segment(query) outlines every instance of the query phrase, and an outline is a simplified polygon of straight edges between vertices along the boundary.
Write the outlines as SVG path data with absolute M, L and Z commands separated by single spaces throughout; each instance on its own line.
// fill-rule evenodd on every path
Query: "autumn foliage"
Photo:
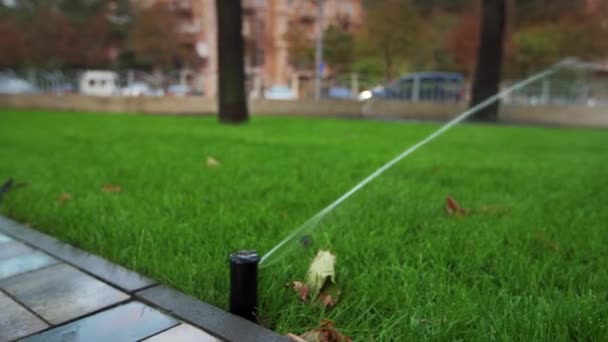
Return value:
M 27 52 L 26 47 L 26 40 L 16 21 L 11 19 L 8 19 L 0 21 L 0 45 L 2 52 L 0 55 L 0 67 L 6 67 L 20 64 L 25 57 Z
M 445 43 L 446 47 L 452 56 L 453 60 L 460 70 L 467 75 L 471 75 L 474 71 L 478 47 L 479 45 L 480 21 L 479 11 L 463 14 L 454 29 L 446 35 Z
M 117 64 L 121 53 L 132 56 L 132 64 L 139 67 L 164 67 L 197 62 L 193 49 L 185 49 L 179 28 L 178 17 L 165 2 L 146 7 L 135 7 L 121 22 L 112 21 L 116 16 L 112 13 L 111 6 L 105 6 L 106 2 L 100 0 L 89 3 L 98 3 L 96 7 L 86 10 L 79 8 L 68 10 L 51 2 L 41 2 L 31 7 L 18 7 L 0 12 L 0 67 L 72 68 L 90 68 L 109 67 Z
M 103 68 L 107 67 L 174 68 L 201 63 L 184 33 L 180 32 L 180 18 L 170 7 L 168 1 L 154 1 L 107 0 L 68 1 L 16 1 L 30 5 L 12 8 L 0 5 L 0 68 L 32 67 L 37 68 Z M 480 22 L 480 0 L 367 0 L 362 25 L 358 30 L 326 30 L 325 57 L 329 70 L 341 72 L 357 71 L 352 65 L 374 66 L 374 71 L 388 80 L 406 71 L 429 70 L 457 71 L 472 76 L 478 49 Z M 608 1 L 574 0 L 508 0 L 504 72 L 507 77 L 521 77 L 568 56 L 594 61 L 608 59 Z M 314 27 L 305 29 L 291 22 L 283 38 L 287 44 L 291 66 L 301 69 L 312 69 L 314 62 Z M 112 8 L 129 8 L 128 13 L 115 14 Z M 116 23 L 116 16 L 124 19 Z

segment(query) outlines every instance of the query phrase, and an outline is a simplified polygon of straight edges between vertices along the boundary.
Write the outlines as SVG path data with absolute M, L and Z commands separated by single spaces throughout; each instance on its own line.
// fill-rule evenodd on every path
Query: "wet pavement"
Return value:
M 131 302 L 99 313 L 36 335 L 22 340 L 29 342 L 64 341 L 87 341 L 91 342 L 116 341 L 138 341 L 162 331 L 175 326 L 180 323 L 176 320 L 163 314 L 158 311 L 138 302 Z
M 101 280 L 78 268 L 4 234 L 0 234 L 0 342 L 18 341 L 85 341 L 89 342 L 100 341 L 125 342 L 146 340 L 153 342 L 176 341 L 220 341 L 202 330 L 183 322 L 134 299 L 132 294 L 127 290 L 119 288 L 120 283 L 135 287 L 144 288 L 148 284 L 137 279 L 128 279 L 126 272 L 119 268 L 111 269 L 105 265 L 101 265 L 102 274 L 111 274 L 118 279 L 118 285 Z M 83 262 L 101 264 L 97 259 L 79 257 Z

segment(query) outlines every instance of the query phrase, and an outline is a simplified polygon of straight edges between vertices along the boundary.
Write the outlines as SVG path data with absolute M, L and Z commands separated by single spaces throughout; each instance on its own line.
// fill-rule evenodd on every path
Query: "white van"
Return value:
M 118 74 L 111 71 L 90 70 L 83 73 L 80 79 L 80 92 L 85 95 L 104 96 L 109 96 L 118 94 L 119 90 L 118 83 Z

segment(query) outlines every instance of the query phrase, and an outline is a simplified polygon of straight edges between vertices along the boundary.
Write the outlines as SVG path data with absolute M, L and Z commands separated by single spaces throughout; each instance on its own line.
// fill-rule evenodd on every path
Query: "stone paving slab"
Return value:
M 237 316 L 231 314 L 211 305 L 197 300 L 173 289 L 160 285 L 135 293 L 135 297 L 146 303 L 162 308 L 178 316 L 183 320 L 194 325 L 199 326 L 216 336 L 224 340 L 230 341 L 247 342 L 255 342 L 262 341 L 271 342 L 280 341 L 284 342 L 291 341 L 285 336 L 281 336 L 270 330 Z
M 34 251 L 33 249 L 23 244 L 16 241 L 11 241 L 4 243 L 0 244 L 0 260 L 6 259 L 26 253 L 30 253 Z
M 54 264 L 58 263 L 58 261 L 44 253 L 37 251 L 33 251 L 33 252 L 15 256 L 0 260 L 0 280 L 4 279 L 23 273 L 35 270 Z
M 87 253 L 30 228 L 19 224 L 13 221 L 0 216 L 0 232 L 22 241 L 39 249 L 67 263 L 77 267 L 85 271 L 126 292 L 133 292 L 157 284 L 157 282 L 148 278 L 142 276 L 125 268 L 110 262 L 98 256 Z
M 0 342 L 7 342 L 32 334 L 45 329 L 48 325 L 25 308 L 0 291 Z
M 5 235 L 1 234 L 0 235 L 0 244 L 11 241 L 13 240 L 9 237 Z
M 221 342 L 218 339 L 208 334 L 203 331 L 188 324 L 183 323 L 177 326 L 159 334 L 146 339 L 141 342 L 177 342 L 175 341 L 184 342 Z
M 0 281 L 0 288 L 36 313 L 47 321 L 54 325 L 68 321 L 129 299 L 128 295 L 66 264 L 58 264 L 46 268 L 24 274 Z
M 130 302 L 65 325 L 57 327 L 37 335 L 31 336 L 22 341 L 27 342 L 62 342 L 66 341 L 73 342 L 131 342 L 138 341 L 178 325 L 178 321 L 150 307 L 138 302 Z
M 5 227 L 17 225 L 19 224 L 15 221 L 7 218 L 3 216 L 0 216 L 0 226 L 7 226 Z M 1 238 L 0 240 L 1 242 Z

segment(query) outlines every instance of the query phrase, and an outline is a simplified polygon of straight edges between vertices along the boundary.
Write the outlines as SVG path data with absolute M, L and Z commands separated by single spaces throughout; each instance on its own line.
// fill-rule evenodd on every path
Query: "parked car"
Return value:
M 264 92 L 264 98 L 274 100 L 293 100 L 297 99 L 297 95 L 290 89 L 286 86 L 282 85 L 274 85 Z
M 80 79 L 80 92 L 85 95 L 104 96 L 109 96 L 117 94 L 120 91 L 117 83 L 118 79 L 118 74 L 111 71 L 91 70 L 83 73 Z
M 15 77 L 9 76 L 0 76 L 0 93 L 3 94 L 37 93 L 40 92 L 35 86 L 23 79 Z
M 353 98 L 351 90 L 347 87 L 343 86 L 333 86 L 328 89 L 327 98 L 332 99 L 351 99 Z
M 376 87 L 371 90 L 367 90 L 358 95 L 359 100 L 366 100 L 372 98 L 391 99 L 411 101 L 430 101 L 441 102 L 452 101 L 457 102 L 462 100 L 464 92 L 464 76 L 458 73 L 444 72 L 421 72 L 404 75 L 387 85 Z
M 167 89 L 166 94 L 170 96 L 182 96 L 180 97 L 193 95 L 193 93 L 192 89 L 189 85 L 181 84 L 171 84 L 173 85 L 169 85 Z
M 59 95 L 67 94 L 71 94 L 75 92 L 74 86 L 72 84 L 68 83 L 61 83 L 57 84 L 51 85 L 48 91 L 54 94 Z
M 131 96 L 135 97 L 140 96 L 160 96 L 165 95 L 163 91 L 159 89 L 153 89 L 149 84 L 142 82 L 134 82 L 125 87 L 121 89 L 121 95 L 126 96 Z

